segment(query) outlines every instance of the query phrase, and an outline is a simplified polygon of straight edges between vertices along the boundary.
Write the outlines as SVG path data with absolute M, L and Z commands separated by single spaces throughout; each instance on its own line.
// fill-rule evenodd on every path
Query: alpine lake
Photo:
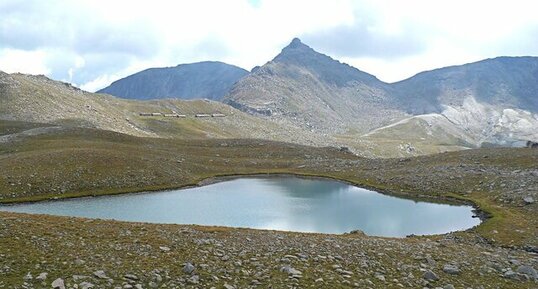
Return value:
M 481 220 L 474 215 L 474 207 L 466 205 L 454 205 L 398 198 L 333 180 L 303 178 L 287 176 L 276 176 L 272 177 L 244 177 L 226 180 L 198 187 L 165 191 L 70 199 L 0 206 L 0 210 L 6 211 L 37 214 L 43 214 L 154 223 L 187 224 L 252 228 L 259 229 L 338 234 L 359 230 L 368 235 L 390 237 L 404 237 L 408 235 L 423 235 L 438 234 L 469 229 L 479 224 Z

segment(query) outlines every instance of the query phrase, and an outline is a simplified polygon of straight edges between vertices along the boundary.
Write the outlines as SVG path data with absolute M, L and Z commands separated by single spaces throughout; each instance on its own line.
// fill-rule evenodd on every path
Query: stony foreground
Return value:
M 538 288 L 537 276 L 538 255 L 535 253 L 492 246 L 473 233 L 455 234 L 425 238 L 392 239 L 368 237 L 359 233 L 343 235 L 304 234 L 283 232 L 172 225 L 159 225 L 5 213 L 0 213 L 0 261 L 0 288 L 77 288 L 306 288 L 437 288 Z

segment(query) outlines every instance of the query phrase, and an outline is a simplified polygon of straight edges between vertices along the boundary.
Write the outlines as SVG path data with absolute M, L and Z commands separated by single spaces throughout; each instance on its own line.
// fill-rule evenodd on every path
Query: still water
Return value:
M 369 235 L 382 236 L 401 237 L 411 234 L 436 234 L 468 229 L 479 224 L 480 220 L 473 217 L 472 207 L 413 201 L 385 195 L 332 180 L 306 179 L 291 177 L 278 177 L 260 178 L 256 177 L 235 179 L 200 187 L 169 191 L 74 199 L 7 206 L 0 206 L 0 210 L 18 212 L 71 216 L 157 223 L 166 223 L 211 225 L 306 232 L 341 233 L 359 229 Z

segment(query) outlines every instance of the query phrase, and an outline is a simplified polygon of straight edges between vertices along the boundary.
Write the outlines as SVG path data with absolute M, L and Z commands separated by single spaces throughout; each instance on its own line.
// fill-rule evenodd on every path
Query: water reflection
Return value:
M 243 178 L 191 189 L 142 194 L 134 194 L 106 197 L 88 198 L 0 207 L 0 209 L 20 212 L 39 213 L 161 223 L 216 225 L 310 232 L 341 233 L 359 229 L 370 235 L 387 236 L 403 236 L 411 234 L 434 234 L 470 228 L 478 224 L 479 220 L 472 218 L 472 208 L 468 206 L 454 206 L 443 204 L 420 202 L 388 196 L 335 181 L 284 177 L 276 178 Z

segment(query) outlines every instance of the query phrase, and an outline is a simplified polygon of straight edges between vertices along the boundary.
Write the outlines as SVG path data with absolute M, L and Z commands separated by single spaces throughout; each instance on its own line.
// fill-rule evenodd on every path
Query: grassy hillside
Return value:
M 231 174 L 286 173 L 331 177 L 407 198 L 473 202 L 493 217 L 478 227 L 468 231 L 435 236 L 400 239 L 366 237 L 360 234 L 336 236 L 193 226 L 159 225 L 0 213 L 0 286 L 17 287 L 26 282 L 28 286 L 47 286 L 58 277 L 70 285 L 88 282 L 105 288 L 129 284 L 147 287 L 204 287 L 232 285 L 238 288 L 260 283 L 280 288 L 285 286 L 343 288 L 364 286 L 390 288 L 452 285 L 459 287 L 510 288 L 533 288 L 535 281 L 525 281 L 524 276 L 503 277 L 507 268 L 516 271 L 521 264 L 537 267 L 535 257 L 529 250 L 536 250 L 538 242 L 537 204 L 525 205 L 522 198 L 531 196 L 538 200 L 538 149 L 480 149 L 413 158 L 376 160 L 366 159 L 332 148 L 315 148 L 277 142 L 233 139 L 187 140 L 136 137 L 97 129 L 62 127 L 43 134 L 23 134 L 0 141 L 0 194 L 2 202 L 24 201 L 174 188 L 197 184 L 207 178 Z M 26 128 L 32 129 L 39 125 L 2 121 L 0 136 Z M 442 268 L 447 264 L 456 264 L 461 270 L 455 275 L 445 273 Z M 439 281 L 426 280 L 422 277 L 427 269 L 439 276 Z M 286 264 L 302 272 L 294 275 L 280 271 Z M 185 273 L 182 269 L 185 262 L 194 263 L 195 273 Z M 49 273 L 45 282 L 34 279 L 41 272 Z M 107 278 L 101 279 L 94 272 L 104 270 Z M 28 271 L 34 278 L 22 280 Z M 126 279 L 125 274 L 136 275 Z

